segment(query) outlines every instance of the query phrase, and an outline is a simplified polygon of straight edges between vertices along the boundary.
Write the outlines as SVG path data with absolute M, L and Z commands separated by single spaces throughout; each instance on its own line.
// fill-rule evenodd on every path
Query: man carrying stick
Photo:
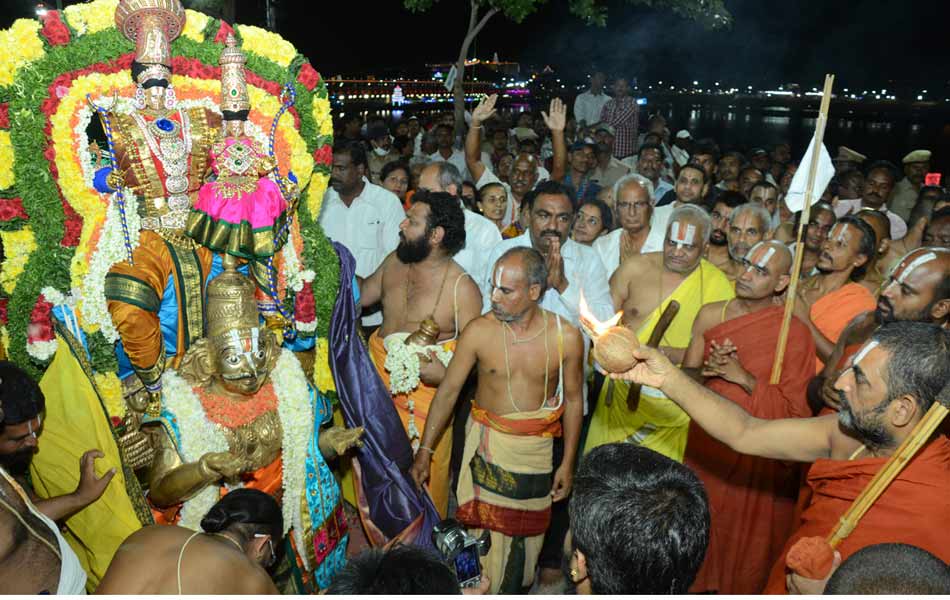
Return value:
M 582 420 L 582 368 L 583 344 L 580 332 L 560 316 L 538 306 L 548 283 L 547 264 L 539 252 L 531 248 L 514 247 L 503 254 L 495 264 L 492 274 L 491 311 L 471 322 L 462 333 L 453 358 L 433 400 L 423 430 L 422 440 L 410 474 L 420 486 L 430 477 L 431 456 L 452 416 L 459 392 L 472 368 L 478 368 L 478 383 L 466 435 L 457 493 L 459 507 L 455 517 L 477 535 L 489 529 L 492 547 L 481 563 L 491 582 L 491 593 L 516 594 L 531 586 L 543 540 L 551 518 L 551 504 L 569 496 Z M 564 456 L 552 474 L 553 437 L 561 435 L 563 421 Z
M 780 382 L 770 386 L 769 379 L 784 311 L 783 306 L 774 302 L 787 289 L 792 255 L 784 243 L 768 241 L 754 245 L 743 260 L 736 282 L 736 299 L 704 305 L 693 326 L 693 337 L 682 365 L 685 371 L 694 370 L 705 386 L 740 406 L 753 417 L 764 419 L 799 418 L 812 416 L 803 392 L 814 372 L 814 343 L 807 327 L 797 319 L 792 319 Z M 701 478 L 708 495 L 711 519 L 710 542 L 702 568 L 690 589 L 695 592 L 714 591 L 723 594 L 757 594 L 763 589 L 771 567 L 795 525 L 795 507 L 800 478 L 799 465 L 737 453 L 708 435 L 694 420 L 690 425 L 685 462 Z
M 950 377 L 950 333 L 930 323 L 907 322 L 884 324 L 859 351 L 835 383 L 842 404 L 838 414 L 806 419 L 757 419 L 733 402 L 700 385 L 676 367 L 659 351 L 641 346 L 632 352 L 640 362 L 627 373 L 611 376 L 659 388 L 709 434 L 737 452 L 781 460 L 813 462 L 807 480 L 813 494 L 797 529 L 785 546 L 785 552 L 801 537 L 828 536 L 847 509 L 925 415 Z M 945 533 L 950 527 L 950 440 L 937 434 L 908 464 L 837 549 L 843 560 L 862 547 L 883 542 L 908 543 L 932 552 L 946 562 L 950 559 L 950 540 Z M 765 592 L 786 593 L 785 554 L 773 567 Z

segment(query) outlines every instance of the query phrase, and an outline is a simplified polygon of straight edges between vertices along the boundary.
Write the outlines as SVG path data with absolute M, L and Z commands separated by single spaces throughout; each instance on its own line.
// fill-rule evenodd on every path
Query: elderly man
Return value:
M 482 570 L 490 576 L 492 593 L 520 593 L 533 583 L 536 565 L 550 517 L 552 501 L 564 500 L 570 493 L 582 418 L 583 343 L 581 333 L 558 315 L 543 309 L 540 302 L 551 279 L 545 258 L 534 249 L 520 246 L 508 249 L 496 262 L 492 274 L 491 311 L 473 321 L 463 332 L 447 372 L 437 392 L 423 430 L 422 440 L 410 473 L 419 485 L 430 478 L 430 457 L 450 419 L 459 394 L 472 368 L 478 368 L 478 383 L 466 437 L 462 468 L 457 489 L 459 508 L 455 516 L 476 535 L 489 530 L 492 548 L 482 560 Z M 552 474 L 553 438 L 564 431 L 563 458 Z
M 470 276 L 453 259 L 465 243 L 464 216 L 456 198 L 446 193 L 421 191 L 413 197 L 413 203 L 400 227 L 400 244 L 371 276 L 360 283 L 360 302 L 365 306 L 382 303 L 383 323 L 368 339 L 370 354 L 380 376 L 389 388 L 392 374 L 385 368 L 390 351 L 385 341 L 388 336 L 395 334 L 411 334 L 421 329 L 423 321 L 429 319 L 439 327 L 435 343 L 451 354 L 457 337 L 469 322 L 480 315 L 482 302 L 478 287 Z M 431 356 L 420 361 L 419 384 L 413 391 L 393 392 L 393 401 L 411 445 L 418 447 L 421 428 L 439 384 L 445 376 L 445 367 L 439 359 Z M 447 512 L 450 479 L 449 469 L 452 441 L 447 435 L 436 447 L 431 457 L 435 474 L 429 490 L 437 510 L 444 516 Z
M 544 171 L 536 155 L 528 152 L 519 152 L 515 158 L 505 187 L 508 193 L 508 208 L 502 222 L 504 228 L 518 221 L 525 195 L 535 187 Z M 488 167 L 489 163 L 480 157 L 482 124 L 495 115 L 495 104 L 497 100 L 497 94 L 493 94 L 482 101 L 472 112 L 472 122 L 465 143 L 465 157 L 468 168 L 478 189 L 490 183 L 503 183 Z M 542 115 L 551 132 L 552 144 L 554 153 L 551 177 L 555 181 L 563 178 L 566 169 L 567 153 L 564 135 L 564 130 L 566 119 L 566 108 L 561 100 L 555 98 L 551 101 L 549 113 Z
M 730 268 L 732 259 L 730 255 L 728 235 L 730 224 L 730 218 L 736 208 L 746 203 L 745 197 L 740 192 L 725 191 L 718 195 L 710 213 L 712 230 L 705 257 L 708 261 L 725 272 L 733 280 L 735 275 L 725 269 Z M 741 259 L 744 255 L 737 257 Z
M 826 537 L 859 494 L 928 411 L 950 378 L 950 333 L 934 325 L 922 323 L 892 323 L 880 328 L 854 357 L 834 385 L 843 406 L 838 414 L 808 419 L 762 419 L 754 417 L 738 405 L 699 384 L 676 367 L 661 351 L 640 345 L 632 354 L 640 361 L 630 372 L 614 376 L 660 389 L 710 435 L 740 453 L 779 460 L 813 463 L 806 478 L 813 495 L 800 517 L 800 523 L 771 572 L 765 593 L 786 593 L 785 553 L 800 538 L 814 536 Z M 950 560 L 950 547 L 946 535 L 950 522 L 950 441 L 940 434 L 921 449 L 837 548 L 843 560 L 865 546 L 887 541 L 911 543 L 936 555 L 945 562 Z
M 765 208 L 757 204 L 747 203 L 738 207 L 732 211 L 728 222 L 727 237 L 729 259 L 728 264 L 718 266 L 731 281 L 736 281 L 739 274 L 746 270 L 743 260 L 754 245 L 769 238 L 768 219 L 768 213 Z
M 858 314 L 873 309 L 876 305 L 875 297 L 855 280 L 860 280 L 876 251 L 876 238 L 873 230 L 868 224 L 854 216 L 846 216 L 839 220 L 824 243 L 816 267 L 819 273 L 801 282 L 795 304 L 795 314 L 810 328 L 816 344 L 816 372 L 820 372 L 833 350 L 837 340 L 848 323 Z
M 667 228 L 662 252 L 655 252 L 632 257 L 619 267 L 610 279 L 610 291 L 615 309 L 623 311 L 623 323 L 636 333 L 641 343 L 646 343 L 667 306 L 675 300 L 681 308 L 659 344 L 678 363 L 682 361 L 690 341 L 693 322 L 703 304 L 732 298 L 734 294 L 731 284 L 723 273 L 702 258 L 711 230 L 710 218 L 700 207 L 685 205 L 674 210 Z M 685 413 L 673 407 L 660 391 L 654 388 L 642 387 L 638 398 L 631 398 L 628 405 L 629 386 L 620 381 L 603 388 L 593 415 L 584 451 L 606 443 L 625 441 L 647 447 L 676 460 L 681 460 L 685 449 L 689 420 Z
M 501 241 L 501 235 L 496 225 L 485 217 L 465 208 L 460 196 L 463 182 L 459 173 L 453 164 L 444 162 L 437 162 L 425 166 L 420 174 L 419 189 L 431 192 L 445 192 L 455 197 L 463 208 L 465 234 L 465 246 L 455 254 L 454 261 L 477 281 L 481 278 L 486 268 L 485 257 L 494 246 Z
M 736 299 L 704 305 L 693 326 L 693 335 L 682 369 L 695 374 L 707 388 L 740 406 L 753 417 L 766 419 L 811 417 L 804 393 L 814 371 L 814 343 L 807 327 L 797 319 L 792 319 L 780 382 L 773 386 L 769 381 L 785 307 L 777 303 L 788 286 L 792 255 L 781 242 L 769 241 L 757 243 L 742 259 L 743 268 L 736 280 Z M 685 461 L 702 480 L 709 498 L 711 515 L 710 546 L 692 591 L 713 591 L 723 594 L 755 594 L 761 591 L 787 537 L 792 533 L 799 479 L 797 467 L 778 461 L 739 454 L 710 436 L 694 421 L 690 425 Z
M 904 156 L 902 160 L 904 177 L 895 185 L 890 196 L 887 200 L 887 204 L 892 212 L 908 223 L 918 195 L 925 178 L 930 169 L 931 152 L 927 150 L 915 150 Z
M 320 216 L 319 223 L 329 238 L 344 245 L 356 259 L 356 276 L 367 277 L 375 271 L 387 255 L 395 249 L 398 243 L 399 226 L 405 215 L 400 199 L 391 192 L 369 181 L 366 153 L 361 144 L 356 142 L 345 142 L 334 147 L 331 175 Z M 377 326 L 382 320 L 381 314 L 375 313 L 364 316 L 362 322 L 364 326 Z
M 839 198 L 834 208 L 837 217 L 855 213 L 864 208 L 870 208 L 884 213 L 890 221 L 890 237 L 895 240 L 903 238 L 908 232 L 907 224 L 903 218 L 890 211 L 885 203 L 894 187 L 894 167 L 886 161 L 879 161 L 872 164 L 869 168 L 862 186 L 863 192 L 863 197 L 852 199 Z
M 652 193 L 652 183 L 641 175 L 631 174 L 620 179 L 614 186 L 615 205 L 620 227 L 595 242 L 594 247 L 600 258 L 608 275 L 612 275 L 620 265 L 630 257 L 660 250 L 659 245 L 650 246 L 646 244 L 650 233 L 650 223 L 653 211 L 651 199 Z

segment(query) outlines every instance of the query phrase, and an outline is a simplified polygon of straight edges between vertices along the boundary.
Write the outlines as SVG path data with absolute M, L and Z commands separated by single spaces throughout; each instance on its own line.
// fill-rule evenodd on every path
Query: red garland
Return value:
M 67 26 L 63 22 L 59 11 L 48 10 L 42 18 L 43 26 L 41 30 L 41 34 L 48 42 L 51 46 L 66 45 L 70 40 L 70 32 Z
M 44 342 L 53 340 L 55 336 L 51 319 L 52 303 L 48 302 L 41 293 L 30 315 L 30 320 L 27 330 L 28 343 Z
M 0 103 L 0 129 L 10 129 L 9 112 L 9 103 Z
M 28 216 L 22 204 L 22 199 L 18 198 L 0 199 L 0 222 L 7 222 L 16 219 L 28 219 Z
M 295 320 L 302 323 L 310 323 L 314 322 L 316 318 L 315 309 L 315 303 L 312 286 L 311 282 L 305 282 L 300 292 L 295 295 Z
M 328 144 L 324 144 L 324 145 L 316 149 L 313 154 L 314 160 L 317 165 L 331 166 L 332 162 L 332 147 Z
M 61 243 L 62 246 L 72 248 L 77 247 L 80 240 L 83 222 L 82 218 L 64 199 L 62 202 L 64 213 L 64 234 Z
M 309 62 L 305 62 L 302 66 L 298 74 L 298 81 L 310 91 L 313 91 L 315 87 L 319 84 L 321 77 L 319 73 L 315 70 Z
M 0 325 L 6 326 L 8 322 L 8 306 L 9 298 L 0 298 Z
M 214 42 L 222 45 L 225 44 L 228 33 L 233 35 L 234 31 L 230 25 L 226 22 L 222 20 L 218 31 L 214 38 Z

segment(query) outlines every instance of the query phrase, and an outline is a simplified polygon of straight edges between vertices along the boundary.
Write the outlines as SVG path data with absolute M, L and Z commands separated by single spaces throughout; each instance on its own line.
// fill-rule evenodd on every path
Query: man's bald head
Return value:
M 942 248 L 924 247 L 912 251 L 905 255 L 893 270 L 880 296 L 876 312 L 878 320 L 882 322 L 899 321 L 921 321 L 942 324 L 947 322 L 950 315 L 950 251 Z
M 548 273 L 545 261 L 541 254 L 532 247 L 514 247 L 505 252 L 495 263 L 492 273 L 491 310 L 496 319 L 503 322 L 519 321 L 532 307 L 537 305 L 546 290 Z
M 900 543 L 884 543 L 865 547 L 848 557 L 831 576 L 824 591 L 825 594 L 869 595 L 950 595 L 950 568 L 941 559 L 918 547 Z
M 419 189 L 426 190 L 432 192 L 444 192 L 457 197 L 461 191 L 462 181 L 462 177 L 457 167 L 450 163 L 442 161 L 436 161 L 425 166 L 420 173 L 419 182 Z
M 792 256 L 790 251 L 783 243 L 773 240 L 759 242 L 753 246 L 742 260 L 742 266 L 736 279 L 736 297 L 756 300 L 776 296 L 782 293 L 788 285 L 790 280 L 789 272 L 792 264 Z

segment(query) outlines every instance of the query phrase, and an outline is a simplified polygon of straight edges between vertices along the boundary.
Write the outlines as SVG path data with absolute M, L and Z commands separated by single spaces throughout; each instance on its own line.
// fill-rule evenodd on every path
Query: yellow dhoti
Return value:
M 430 478 L 427 487 L 434 504 L 442 518 L 446 518 L 450 480 L 449 470 L 452 448 L 451 421 L 439 443 L 435 446 L 430 467 Z M 405 431 L 409 436 L 409 422 L 414 419 L 417 430 L 421 433 L 425 423 L 431 403 L 438 388 L 421 383 L 410 395 L 403 394 L 393 395 L 393 401 Z M 368 340 L 370 354 L 378 372 L 386 387 L 390 387 L 389 372 L 384 368 L 387 352 L 377 329 Z M 446 350 L 454 351 L 456 341 L 452 340 L 442 345 Z M 410 414 L 409 400 L 413 400 L 413 410 Z
M 658 389 L 643 386 L 634 412 L 629 409 L 626 401 L 630 384 L 617 380 L 612 380 L 602 388 L 591 422 L 584 450 L 585 453 L 600 445 L 616 442 L 628 442 L 649 448 L 677 461 L 683 461 L 689 427 L 689 416 Z M 734 297 L 733 285 L 720 270 L 704 259 L 698 267 L 651 313 L 638 330 L 637 335 L 641 344 L 647 343 L 662 313 L 671 301 L 677 301 L 681 308 L 661 341 L 662 346 L 684 349 L 690 344 L 693 321 L 704 304 L 727 300 Z

